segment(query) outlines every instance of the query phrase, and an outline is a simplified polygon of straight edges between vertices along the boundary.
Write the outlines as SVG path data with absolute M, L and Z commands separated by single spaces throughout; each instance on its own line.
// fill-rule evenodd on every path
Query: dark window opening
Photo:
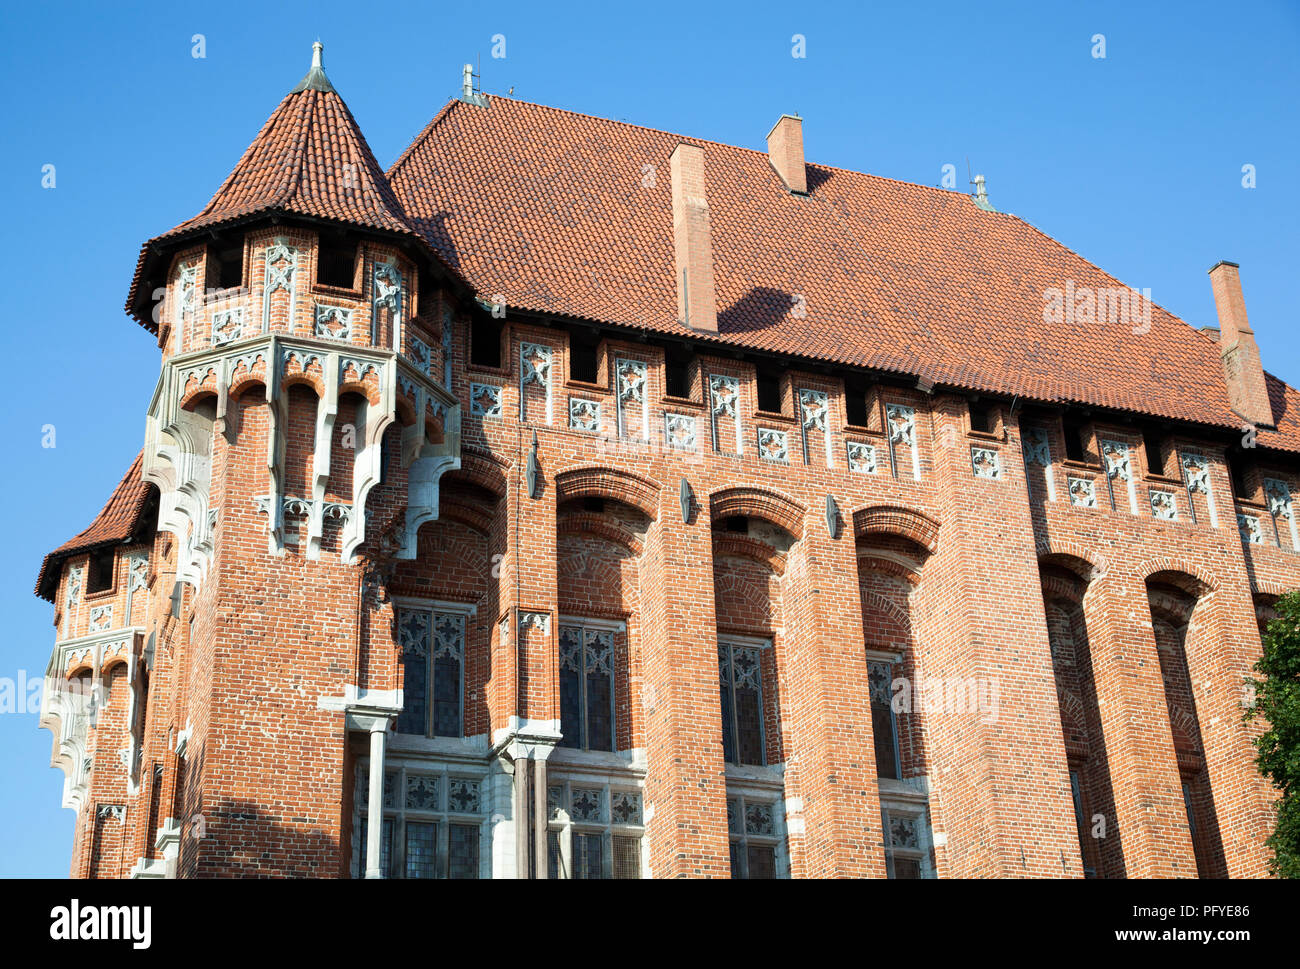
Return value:
M 1097 868 L 1092 853 L 1089 834 L 1088 815 L 1085 807 L 1079 771 L 1071 764 L 1069 774 L 1076 829 L 1085 878 L 1097 878 Z
M 757 386 L 758 410 L 773 413 L 781 413 L 781 399 L 780 376 L 776 371 L 759 369 L 756 380 Z
M 598 381 L 598 339 L 596 335 L 575 332 L 570 334 L 570 380 L 594 384 Z
M 215 286 L 219 289 L 240 288 L 243 283 L 243 247 L 241 238 L 237 244 L 216 251 L 213 255 L 215 263 Z
M 587 496 L 582 499 L 583 510 L 591 512 L 603 513 L 605 509 L 605 503 L 602 497 Z
M 319 249 L 318 264 L 318 284 L 349 289 L 354 288 L 357 250 L 357 243 L 353 241 L 330 241 L 322 238 Z
M 427 320 L 432 320 L 437 304 L 438 289 L 431 274 L 424 268 L 420 268 L 417 272 L 417 301 L 420 316 Z
M 115 552 L 111 548 L 91 554 L 87 586 L 87 593 L 102 592 L 112 588 L 115 557 Z
M 867 427 L 869 423 L 867 400 L 867 393 L 864 387 L 846 387 L 845 405 L 846 409 L 846 418 L 849 425 L 860 427 Z
M 1234 493 L 1237 498 L 1248 500 L 1252 492 L 1247 488 L 1247 464 L 1240 455 L 1229 454 L 1227 459 L 1229 472 Z
M 725 519 L 725 531 L 746 534 L 748 533 L 748 519 L 744 516 L 735 516 Z
M 1143 444 L 1146 455 L 1149 473 L 1163 475 L 1164 471 L 1163 449 L 1164 437 L 1157 429 L 1147 428 L 1143 430 Z
M 689 365 L 691 357 L 687 352 L 669 350 L 666 355 L 665 370 L 666 396 L 687 399 L 690 395 L 690 374 Z
M 1063 423 L 1066 459 L 1081 462 L 1085 460 L 1085 452 L 1083 442 L 1083 424 L 1079 421 L 1066 418 Z
M 968 405 L 971 430 L 976 432 L 995 434 L 996 428 L 996 419 L 991 403 L 972 401 Z
M 471 364 L 479 367 L 501 368 L 501 334 L 502 328 L 500 323 L 484 313 L 476 312 L 471 325 Z

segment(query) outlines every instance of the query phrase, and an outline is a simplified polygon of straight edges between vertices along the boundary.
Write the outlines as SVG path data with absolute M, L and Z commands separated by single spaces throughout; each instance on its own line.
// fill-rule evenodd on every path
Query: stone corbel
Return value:
M 461 412 L 459 404 L 446 393 L 436 393 L 417 381 L 414 396 L 416 407 L 416 420 L 402 430 L 402 462 L 408 473 L 408 492 L 405 516 L 405 534 L 397 558 L 414 559 L 417 553 L 417 534 L 421 525 L 438 517 L 440 479 L 446 472 L 460 467 Z M 425 428 L 426 415 L 431 411 L 443 418 L 443 441 L 439 443 L 429 441 Z
M 380 400 L 377 406 L 366 401 L 358 405 L 356 414 L 355 440 L 356 446 L 353 470 L 352 514 L 343 528 L 340 547 L 343 562 L 351 562 L 357 549 L 366 539 L 366 503 L 369 493 L 382 478 L 382 444 L 385 431 L 395 418 L 396 384 L 397 367 L 391 364 L 379 368 L 380 384 Z
M 282 474 L 286 446 L 282 431 L 287 425 L 287 402 L 282 398 L 281 389 L 283 385 L 280 341 L 276 335 L 270 338 L 269 356 L 265 386 L 268 409 L 268 423 L 266 469 L 270 491 L 267 507 L 268 521 L 268 552 L 273 555 L 282 555 L 284 551 L 284 520 L 282 504 L 283 485 Z
M 178 578 L 198 587 L 210 561 L 213 547 L 208 511 L 208 499 L 211 471 L 211 440 L 213 421 L 199 413 L 181 408 L 178 399 L 184 388 L 184 370 L 168 367 L 161 378 L 147 422 L 143 478 L 157 486 L 160 494 L 158 530 L 174 534 L 178 540 Z

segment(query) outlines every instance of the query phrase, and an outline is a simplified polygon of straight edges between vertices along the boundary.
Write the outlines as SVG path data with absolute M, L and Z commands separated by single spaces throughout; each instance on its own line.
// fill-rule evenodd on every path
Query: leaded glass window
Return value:
M 897 718 L 892 706 L 895 663 L 885 661 L 869 661 L 868 666 L 868 683 L 877 774 L 880 778 L 901 779 L 901 759 L 899 750 Z
M 758 765 L 766 764 L 762 683 L 762 657 L 764 647 L 723 641 L 718 646 L 719 678 L 722 713 L 724 759 L 728 763 Z
M 482 778 L 458 776 L 434 765 L 385 771 L 384 810 L 381 863 L 385 878 L 479 878 L 482 816 Z M 353 858 L 354 875 L 364 875 L 368 824 L 368 770 L 360 767 L 355 791 L 356 819 Z
M 924 807 L 908 808 L 890 806 L 882 809 L 882 816 L 887 872 L 887 877 L 897 879 L 917 879 L 933 877 L 933 867 L 930 856 L 930 842 L 928 818 Z
M 731 877 L 735 879 L 771 879 L 776 877 L 777 849 L 781 842 L 778 826 L 778 805 L 774 802 L 742 795 L 728 797 L 726 804 L 730 846 Z
M 393 877 L 392 861 L 393 851 L 393 820 L 385 819 L 382 826 L 381 841 L 380 868 L 385 879 Z M 365 867 L 365 858 L 368 842 L 368 827 L 367 820 L 363 817 L 360 824 L 358 841 L 360 846 L 361 862 L 361 867 L 363 874 Z
M 397 623 L 404 673 L 403 695 L 404 707 L 397 723 L 397 732 L 427 736 L 461 737 L 463 733 L 463 686 L 467 617 L 463 612 L 443 611 L 436 608 L 403 607 L 398 610 Z
M 1089 829 L 1079 772 L 1074 769 L 1070 769 L 1069 774 L 1073 807 L 1075 815 L 1077 834 L 1085 878 L 1095 878 L 1097 874 L 1096 869 L 1090 864 L 1091 854 L 1091 846 L 1089 840 Z
M 615 701 L 614 678 L 615 661 L 614 634 L 612 630 L 580 624 L 562 624 L 560 628 L 560 656 L 559 669 L 560 685 L 562 746 L 591 750 L 615 751 Z
M 548 788 L 548 877 L 554 879 L 577 878 L 583 879 L 640 878 L 642 873 L 641 855 L 644 826 L 641 790 L 608 785 L 593 785 L 584 781 L 552 778 L 553 782 Z

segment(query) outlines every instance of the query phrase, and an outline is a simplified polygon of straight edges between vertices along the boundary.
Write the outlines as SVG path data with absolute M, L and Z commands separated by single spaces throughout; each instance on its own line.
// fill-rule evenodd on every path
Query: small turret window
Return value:
M 212 252 L 214 276 L 212 285 L 219 289 L 240 288 L 243 284 L 243 240 L 241 236 L 230 245 L 223 244 Z
M 91 554 L 89 573 L 87 583 L 87 593 L 94 593 L 106 591 L 112 589 L 115 557 L 114 549 L 110 548 Z
M 357 251 L 356 241 L 332 240 L 322 237 L 319 248 L 317 278 L 319 285 L 350 289 L 356 288 L 355 274 Z

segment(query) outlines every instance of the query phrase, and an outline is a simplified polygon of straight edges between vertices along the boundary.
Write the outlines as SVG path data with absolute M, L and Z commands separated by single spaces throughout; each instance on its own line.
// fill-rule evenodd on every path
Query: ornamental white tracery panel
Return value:
M 783 430 L 761 427 L 757 429 L 757 443 L 759 455 L 763 460 L 787 463 L 789 458 L 787 433 Z
M 1095 482 L 1089 479 L 1067 476 L 1067 488 L 1072 505 L 1080 507 L 1097 508 Z
M 275 293 L 283 290 L 287 293 L 288 303 L 288 321 L 292 327 L 296 306 L 296 274 L 298 259 L 298 250 L 278 241 L 266 248 L 265 253 L 262 332 L 267 333 L 271 330 L 272 298 Z
M 1022 447 L 1026 469 L 1031 466 L 1042 466 L 1049 500 L 1056 501 L 1056 490 L 1052 463 L 1049 432 L 1045 427 L 1030 427 L 1025 429 L 1022 441 Z
M 498 418 L 502 416 L 502 407 L 501 386 L 477 383 L 471 383 L 470 388 L 471 416 Z
M 802 418 L 803 456 L 805 464 L 810 463 L 810 448 L 824 449 L 827 468 L 835 467 L 832 436 L 829 417 L 829 393 L 810 389 L 799 389 L 798 394 Z
M 393 261 L 375 261 L 372 270 L 372 315 L 371 344 L 376 346 L 380 344 L 379 335 L 380 309 L 388 309 L 392 323 L 392 347 L 396 349 L 403 346 L 402 332 L 404 301 L 405 296 L 403 275 Z M 424 373 L 428 373 L 426 364 Z
M 244 311 L 242 307 L 233 307 L 224 309 L 214 310 L 212 316 L 211 342 L 213 346 L 220 346 L 241 339 L 244 335 Z
M 695 416 L 668 413 L 664 414 L 665 427 L 665 440 L 668 446 L 681 449 L 694 450 L 697 445 L 696 420 Z
M 616 358 L 615 366 L 618 431 L 620 437 L 632 437 L 634 428 L 638 440 L 649 441 L 648 365 L 643 361 L 625 358 Z
M 971 462 L 974 476 L 995 479 L 999 479 L 1002 475 L 999 452 L 995 449 L 978 446 L 971 446 Z
M 187 263 L 180 267 L 176 290 L 176 297 L 174 314 L 174 324 L 176 332 L 175 343 L 176 352 L 180 353 L 185 351 L 185 340 L 189 325 L 195 316 L 198 297 L 198 263 Z
M 1274 521 L 1274 526 L 1279 538 L 1283 531 L 1288 532 L 1292 550 L 1300 550 L 1300 537 L 1297 533 L 1297 526 L 1289 484 L 1285 481 L 1275 478 L 1263 478 L 1263 486 L 1268 510 Z
M 1208 459 L 1202 454 L 1191 452 L 1180 452 L 1180 464 L 1188 496 L 1189 507 L 1195 521 L 1195 503 L 1193 496 L 1199 493 L 1205 496 L 1211 527 L 1219 527 L 1209 470 L 1210 466 Z
M 1149 495 L 1150 505 L 1153 517 L 1159 520 L 1174 521 L 1178 519 L 1177 505 L 1173 492 L 1152 489 Z
M 528 407 L 530 385 L 536 385 L 541 388 L 544 399 L 545 423 L 550 424 L 553 419 L 552 367 L 553 361 L 553 350 L 549 347 L 538 344 L 523 342 L 520 347 L 520 422 L 529 420 Z
M 350 341 L 352 334 L 352 310 L 339 307 L 316 304 L 314 309 L 315 319 L 315 336 L 326 339 L 344 341 Z
M 739 406 L 740 396 L 740 386 L 738 378 L 726 375 L 712 374 L 709 378 L 712 444 L 715 451 L 720 450 L 720 442 L 723 431 L 722 425 L 729 419 L 734 427 L 735 445 L 735 453 L 743 455 L 743 444 L 742 425 Z
M 904 451 L 910 453 L 912 476 L 914 480 L 921 480 L 920 470 L 919 451 L 916 438 L 916 415 L 915 408 L 901 404 L 891 403 L 886 405 L 886 426 L 888 433 L 891 468 L 896 477 L 900 471 L 899 465 Z
M 864 442 L 848 441 L 846 445 L 846 452 L 848 468 L 852 472 L 872 474 L 877 472 L 878 466 L 875 446 Z
M 571 429 L 589 432 L 599 432 L 601 428 L 601 407 L 600 402 L 584 398 L 570 397 L 569 402 L 569 425 Z
M 1103 459 L 1107 474 L 1107 481 L 1110 494 L 1112 509 L 1118 510 L 1118 500 L 1115 493 L 1115 480 L 1121 481 L 1127 494 L 1130 513 L 1137 514 L 1138 510 L 1134 477 L 1132 473 L 1131 450 L 1128 444 L 1111 439 L 1103 439 L 1101 443 Z

